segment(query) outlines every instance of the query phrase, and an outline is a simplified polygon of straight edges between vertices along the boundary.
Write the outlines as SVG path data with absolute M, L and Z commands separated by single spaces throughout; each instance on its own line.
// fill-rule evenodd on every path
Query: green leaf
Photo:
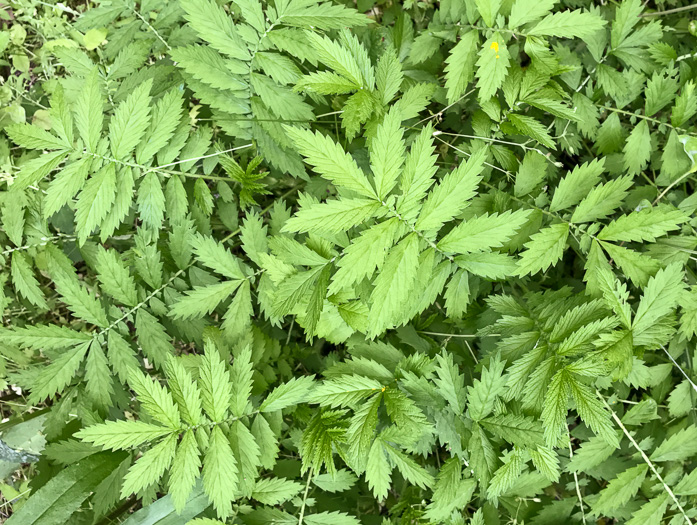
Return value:
M 24 124 L 12 124 L 5 129 L 11 140 L 24 148 L 41 150 L 48 149 L 54 150 L 57 149 L 69 149 L 71 145 L 66 143 L 49 132 L 34 125 Z
M 322 474 L 315 476 L 312 480 L 313 484 L 314 484 L 324 491 L 334 493 L 347 491 L 354 486 L 357 480 L 356 476 L 345 468 L 337 471 L 334 475 L 328 474 Z
M 95 66 L 85 80 L 84 86 L 80 92 L 74 105 L 74 110 L 75 124 L 81 139 L 89 152 L 96 153 L 97 145 L 101 137 L 103 122 L 103 103 L 98 72 L 98 70 Z
M 196 479 L 198 478 L 201 465 L 199 449 L 192 429 L 184 433 L 180 443 L 178 444 L 172 465 L 168 488 L 175 509 L 180 512 L 187 507 L 187 500 L 190 496 L 195 485 Z
M 183 421 L 191 425 L 198 425 L 202 419 L 200 393 L 188 370 L 185 369 L 180 359 L 170 356 L 165 365 L 165 370 L 168 380 L 168 384 L 172 397 L 176 404 Z
M 472 218 L 461 223 L 452 230 L 442 239 L 438 243 L 438 247 L 448 252 L 455 253 L 469 253 L 483 251 L 487 251 L 492 248 L 499 248 L 513 237 L 526 222 L 530 214 L 530 210 L 519 210 L 514 212 L 508 211 L 501 214 L 495 213 L 491 215 L 485 215 Z
M 409 456 L 391 446 L 385 446 L 384 448 L 387 452 L 389 457 L 399 471 L 406 480 L 424 489 L 432 486 L 434 482 L 433 476 Z
M 434 491 L 432 499 L 425 512 L 424 517 L 430 520 L 442 521 L 448 518 L 454 510 L 464 508 L 470 500 L 474 491 L 476 484 L 474 479 L 462 479 L 462 468 L 460 458 L 450 458 L 443 466 L 440 470 L 434 487 Z
M 237 31 L 234 22 L 214 0 L 184 0 L 181 5 L 186 13 L 185 17 L 197 34 L 215 49 L 228 56 L 242 60 L 249 60 L 250 56 L 247 45 Z
M 174 457 L 176 444 L 176 436 L 170 435 L 159 443 L 144 453 L 129 470 L 128 474 L 125 476 L 121 490 L 121 497 L 126 499 L 130 494 L 139 492 L 157 482 L 164 474 L 171 464 Z
M 609 513 L 614 509 L 620 508 L 631 500 L 635 496 L 644 480 L 648 469 L 647 464 L 640 464 L 624 471 L 615 478 L 600 492 L 600 496 L 592 506 L 594 512 L 600 515 Z
M 478 31 L 469 31 L 463 35 L 456 45 L 452 48 L 446 61 L 445 74 L 445 87 L 447 90 L 447 100 L 449 104 L 455 103 L 464 93 L 468 84 L 474 79 L 474 71 L 477 48 L 479 43 Z
M 606 23 L 601 17 L 593 13 L 583 12 L 580 10 L 572 11 L 561 11 L 548 15 L 529 30 L 526 32 L 530 36 L 550 36 L 566 38 L 580 38 L 586 40 L 604 27 Z
M 129 271 L 125 266 L 118 253 L 114 250 L 107 250 L 100 246 L 97 252 L 96 265 L 99 280 L 102 290 L 124 305 L 134 307 L 138 302 L 137 292 L 134 280 L 131 276 Z
M 143 226 L 158 231 L 165 216 L 165 196 L 162 190 L 160 179 L 156 173 L 151 172 L 146 174 L 142 181 L 138 190 L 137 204 L 139 213 L 143 222 Z
M 91 340 L 92 336 L 86 332 L 79 332 L 71 329 L 65 326 L 53 325 L 36 325 L 19 328 L 15 328 L 11 331 L 8 329 L 2 329 L 0 333 L 4 342 L 8 344 L 15 345 L 36 350 L 51 350 L 66 349 Z
M 123 523 L 123 525 L 176 525 L 183 522 L 188 523 L 194 523 L 199 520 L 189 521 L 202 513 L 206 508 L 210 506 L 210 502 L 199 485 L 197 485 L 185 502 L 183 510 L 179 513 L 175 508 L 171 496 L 165 496 L 133 513 Z
M 684 288 L 683 279 L 683 270 L 679 264 L 675 263 L 658 271 L 654 276 L 650 278 L 636 312 L 632 326 L 635 338 L 650 329 L 664 316 L 672 312 L 678 304 Z
M 314 384 L 314 376 L 304 376 L 302 377 L 294 377 L 289 381 L 278 386 L 269 394 L 259 408 L 260 412 L 272 412 L 295 405 L 304 401 L 308 393 Z
M 549 13 L 554 6 L 557 0 L 545 0 L 541 1 L 527 0 L 517 0 L 512 6 L 508 24 L 508 27 L 514 29 L 530 22 L 536 21 Z
M 371 304 L 375 315 L 369 319 L 369 326 L 366 335 L 373 338 L 394 325 L 397 320 L 406 301 L 416 278 L 418 266 L 419 242 L 416 234 L 411 234 L 401 241 L 389 252 L 383 268 L 375 281 L 375 286 L 371 294 Z
M 493 409 L 497 397 L 502 394 L 506 383 L 506 379 L 502 377 L 505 363 L 496 357 L 493 357 L 486 368 L 482 369 L 481 379 L 475 379 L 472 386 L 468 388 L 468 408 L 470 416 L 474 421 L 479 421 L 488 415 Z
M 232 295 L 242 282 L 238 280 L 231 280 L 208 286 L 197 287 L 190 291 L 186 291 L 186 296 L 181 298 L 178 302 L 174 304 L 170 310 L 170 315 L 175 319 L 191 319 L 201 317 L 210 313 L 217 308 L 220 303 Z
M 401 125 L 401 115 L 393 108 L 387 114 L 381 124 L 378 125 L 375 138 L 370 143 L 371 168 L 373 173 L 377 195 L 380 200 L 384 200 L 396 184 L 403 164 L 405 160 L 405 147 Z
M 396 218 L 391 218 L 363 231 L 358 237 L 353 239 L 351 243 L 344 251 L 344 255 L 336 263 L 339 269 L 332 277 L 332 282 L 329 287 L 329 294 L 333 294 L 345 287 L 349 287 L 367 277 L 372 276 L 376 269 L 382 268 L 389 250 L 397 239 L 401 230 L 400 221 Z
M 675 433 L 663 441 L 654 451 L 650 456 L 650 460 L 658 462 L 671 461 L 681 461 L 692 456 L 697 453 L 697 427 L 691 425 Z
M 455 413 L 459 414 L 464 411 L 465 403 L 465 396 L 464 377 L 460 374 L 456 365 L 454 364 L 452 356 L 448 353 L 444 353 L 436 356 L 438 364 L 435 370 L 438 376 L 435 382 L 441 394 L 448 402 Z
M 518 274 L 522 276 L 529 274 L 534 274 L 540 271 L 546 271 L 550 266 L 554 265 L 562 258 L 569 233 L 569 223 L 558 223 L 547 227 L 532 236 L 530 241 L 525 244 L 526 250 L 521 253 L 518 265 Z
M 300 209 L 296 214 L 285 223 L 282 232 L 288 232 L 339 233 L 350 229 L 363 223 L 377 213 L 381 208 L 380 203 L 366 199 L 337 199 L 322 203 L 313 203 Z
M 101 223 L 106 217 L 114 202 L 116 195 L 116 175 L 114 164 L 108 163 L 98 172 L 88 180 L 78 199 L 76 210 L 76 222 L 79 244 L 84 244 L 87 238 Z
M 12 254 L 12 263 L 11 270 L 12 282 L 18 292 L 30 302 L 39 308 L 47 310 L 48 306 L 38 282 L 34 276 L 32 268 L 25 254 L 19 251 L 14 251 Z
M 370 198 L 377 198 L 376 194 L 364 172 L 359 169 L 354 159 L 329 137 L 323 135 L 318 132 L 314 133 L 310 131 L 286 126 L 286 131 L 296 146 L 298 150 L 318 172 L 322 176 L 336 185 L 344 187 Z
M 60 150 L 44 154 L 31 160 L 24 162 L 21 166 L 18 174 L 17 174 L 11 187 L 13 192 L 25 189 L 37 183 L 60 165 L 65 159 L 67 155 L 64 151 Z
M 152 441 L 171 433 L 173 430 L 160 426 L 138 421 L 108 421 L 105 423 L 91 426 L 81 430 L 75 434 L 75 437 L 106 449 L 116 450 L 125 449 L 138 446 L 148 441 Z
M 230 376 L 232 387 L 232 394 L 230 400 L 230 408 L 233 416 L 240 418 L 247 413 L 247 407 L 252 390 L 253 384 L 253 368 L 251 348 L 246 346 L 242 351 L 235 356 L 231 370 Z
M 569 207 L 579 203 L 598 183 L 605 168 L 605 158 L 599 160 L 595 159 L 580 166 L 576 166 L 565 178 L 560 181 L 554 194 L 550 208 L 550 211 L 555 212 Z
M 365 477 L 369 487 L 375 497 L 380 501 L 384 500 L 388 493 L 391 479 L 391 468 L 388 462 L 383 443 L 380 439 L 376 439 L 371 446 L 366 464 Z
M 294 481 L 288 480 L 284 478 L 266 478 L 258 480 L 255 484 L 254 489 L 252 494 L 252 498 L 266 505 L 277 505 L 290 499 L 299 493 L 303 489 L 303 485 Z
M 384 105 L 386 105 L 390 103 L 399 90 L 403 81 L 403 75 L 401 65 L 393 47 L 389 45 L 378 61 L 376 72 L 376 78 L 377 90 Z
M 521 115 L 513 113 L 508 115 L 508 119 L 521 134 L 529 136 L 538 142 L 551 149 L 556 150 L 555 144 L 544 125 L 532 117 L 525 115 Z
M 689 219 L 682 211 L 665 206 L 653 208 L 647 208 L 619 217 L 603 228 L 598 235 L 598 239 L 609 241 L 640 242 L 655 242 L 657 238 L 679 229 L 679 225 Z
M 343 375 L 333 379 L 325 380 L 322 384 L 315 387 L 308 398 L 308 403 L 317 403 L 323 406 L 329 406 L 333 407 L 344 406 L 352 406 L 375 393 L 381 391 L 383 386 L 380 382 L 374 379 L 354 374 L 352 375 Z
M 304 521 L 309 525 L 360 525 L 361 522 L 355 517 L 343 512 L 335 511 L 326 511 L 321 513 L 309 515 L 304 518 Z
M 605 218 L 610 215 L 621 205 L 633 183 L 632 177 L 620 177 L 595 187 L 587 195 L 576 208 L 571 218 L 571 223 L 578 223 L 594 221 Z
M 642 287 L 646 286 L 651 276 L 657 272 L 660 267 L 659 262 L 648 256 L 630 249 L 601 241 L 601 245 L 605 249 L 612 260 L 624 273 L 632 282 L 636 286 Z
M 668 493 L 663 493 L 653 498 L 646 503 L 637 511 L 633 514 L 632 518 L 626 523 L 629 525 L 660 525 L 664 514 L 670 502 Z
M 571 393 L 568 383 L 568 374 L 562 369 L 553 376 L 544 399 L 544 405 L 541 417 L 543 423 L 545 440 L 548 446 L 555 446 L 562 432 L 566 427 L 566 417 L 568 400 Z
M 614 446 L 619 447 L 619 442 L 615 431 L 610 421 L 610 415 L 604 410 L 603 406 L 594 393 L 588 386 L 571 378 L 568 382 L 571 394 L 576 404 L 576 408 L 583 422 L 587 425 L 598 435 Z
M 513 445 L 521 447 L 527 447 L 531 445 L 536 445 L 540 446 L 544 444 L 543 427 L 539 422 L 532 418 L 520 415 L 509 414 L 486 417 L 479 422 L 485 429 L 502 438 Z
M 92 342 L 86 342 L 78 345 L 72 349 L 64 352 L 49 365 L 41 367 L 36 380 L 36 386 L 32 389 L 30 398 L 34 403 L 43 400 L 48 397 L 53 398 L 58 393 L 62 393 L 71 382 L 78 370 Z
M 415 225 L 416 229 L 423 231 L 438 230 L 445 223 L 451 220 L 465 209 L 476 193 L 476 189 L 481 179 L 480 175 L 483 170 L 488 150 L 484 148 L 471 155 L 467 162 L 462 162 L 455 170 L 445 175 L 434 189 L 428 195 Z
M 136 88 L 116 109 L 109 123 L 109 134 L 111 151 L 115 159 L 121 160 L 130 156 L 148 128 L 150 117 L 150 99 L 149 95 L 153 82 L 149 79 Z
M 173 430 L 177 430 L 181 428 L 181 423 L 179 411 L 170 392 L 165 387 L 144 374 L 138 370 L 133 370 L 129 377 L 129 384 L 137 396 L 142 408 L 156 420 Z
M 651 142 L 650 131 L 646 120 L 640 120 L 630 134 L 623 149 L 624 159 L 624 166 L 629 175 L 636 175 L 642 172 L 646 166 L 650 158 L 651 150 Z
M 91 494 L 100 482 L 108 476 L 110 472 L 116 469 L 123 459 L 123 455 L 113 454 L 94 454 L 62 470 L 39 489 L 19 508 L 10 517 L 6 522 L 7 525 L 38 525 L 68 523 L 72 521 L 72 517 Z
M 479 99 L 482 103 L 488 101 L 502 85 L 507 74 L 510 64 L 510 55 L 502 36 L 498 33 L 494 33 L 484 44 L 479 51 L 479 58 L 477 62 L 477 87 L 479 90 Z
M 523 463 L 519 449 L 514 449 L 505 459 L 503 464 L 494 474 L 488 487 L 486 494 L 488 499 L 496 500 L 512 486 L 522 473 Z
M 207 416 L 214 422 L 221 422 L 225 419 L 228 409 L 232 392 L 229 375 L 224 362 L 221 360 L 217 350 L 212 344 L 207 345 L 199 370 L 199 378 L 198 382 L 201 393 L 202 406 Z
M 204 490 L 209 499 L 213 504 L 218 516 L 224 519 L 232 514 L 232 503 L 234 499 L 238 481 L 238 473 L 237 462 L 230 447 L 230 443 L 219 426 L 213 427 L 203 462 L 202 477 Z

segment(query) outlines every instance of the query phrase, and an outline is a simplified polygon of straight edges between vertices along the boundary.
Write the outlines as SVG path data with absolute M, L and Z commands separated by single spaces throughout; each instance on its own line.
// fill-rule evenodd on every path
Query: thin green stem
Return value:
M 653 463 L 626 428 L 620 419 L 607 402 L 602 394 L 596 389 L 596 395 L 600 398 L 604 405 L 610 412 L 612 417 L 637 451 L 659 481 L 663 485 L 664 489 L 673 501 L 688 524 L 692 524 L 693 523 L 688 516 L 674 493 L 664 480 Z
M 313 470 L 311 467 L 308 472 L 308 476 L 304 492 L 298 520 L 298 525 L 302 525 L 304 517 L 306 507 L 306 503 L 308 496 L 310 484 L 313 476 Z

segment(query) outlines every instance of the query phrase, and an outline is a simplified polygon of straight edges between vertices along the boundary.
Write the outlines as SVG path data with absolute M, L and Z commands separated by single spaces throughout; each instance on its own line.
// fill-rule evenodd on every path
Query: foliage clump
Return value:
M 0 6 L 0 307 L 0 463 L 3 517 L 8 525 L 106 524 L 381 524 L 618 523 L 649 525 L 697 523 L 697 277 L 696 273 L 697 69 L 695 6 L 673 0 L 649 6 L 639 0 L 591 3 L 572 0 L 325 1 L 311 0 L 156 0 L 139 4 L 126 0 L 81 4 L 21 0 Z

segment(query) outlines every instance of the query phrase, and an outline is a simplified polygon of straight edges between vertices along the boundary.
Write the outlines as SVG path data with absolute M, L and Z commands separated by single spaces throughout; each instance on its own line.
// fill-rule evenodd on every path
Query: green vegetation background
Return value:
M 697 522 L 697 353 L 696 217 L 697 6 L 686 2 L 510 0 L 379 1 L 253 0 L 108 0 L 101 2 L 5 1 L 0 4 L 0 474 L 0 520 L 10 525 L 187 525 L 587 524 L 674 525 Z

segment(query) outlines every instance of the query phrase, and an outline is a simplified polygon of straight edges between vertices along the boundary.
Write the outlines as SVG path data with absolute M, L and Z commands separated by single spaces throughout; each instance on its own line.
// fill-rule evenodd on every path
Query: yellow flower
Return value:
M 490 49 L 493 49 L 496 53 L 496 59 L 500 58 L 499 57 L 499 53 L 498 55 L 499 49 L 499 44 L 496 42 L 492 42 L 491 46 L 490 44 Z

